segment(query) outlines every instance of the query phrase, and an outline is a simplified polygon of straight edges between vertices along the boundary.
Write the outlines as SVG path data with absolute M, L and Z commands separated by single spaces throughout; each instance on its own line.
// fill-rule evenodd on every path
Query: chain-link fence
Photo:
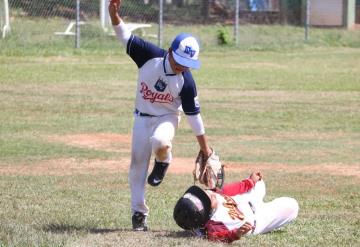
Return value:
M 270 31 L 280 45 L 285 42 L 292 43 L 296 41 L 301 42 L 308 38 L 309 32 L 307 28 L 311 25 L 311 18 L 310 14 L 314 15 L 314 21 L 319 13 L 315 10 L 311 11 L 310 5 L 314 6 L 330 13 L 326 18 L 330 20 L 336 18 L 344 20 L 345 1 L 339 0 L 328 0 L 334 4 L 323 5 L 321 0 L 122 0 L 121 15 L 126 22 L 131 24 L 134 32 L 147 37 L 162 46 L 169 43 L 172 38 L 180 31 L 196 32 L 201 37 L 204 45 L 213 45 L 220 42 L 241 45 L 267 43 Z M 81 42 L 87 44 L 93 39 L 113 34 L 107 11 L 108 0 L 0 0 L 9 3 L 11 32 L 9 36 L 14 35 L 24 39 L 33 40 L 38 44 L 46 39 L 53 43 L 72 40 L 76 42 L 76 33 Z M 340 26 L 344 26 L 344 22 L 334 23 Z M 287 35 L 291 32 L 297 35 Z M 342 11 L 336 10 L 340 6 Z M 272 26 L 271 31 L 266 28 Z M 275 42 L 271 38 L 269 42 Z M 6 25 L 3 20 L 2 26 Z

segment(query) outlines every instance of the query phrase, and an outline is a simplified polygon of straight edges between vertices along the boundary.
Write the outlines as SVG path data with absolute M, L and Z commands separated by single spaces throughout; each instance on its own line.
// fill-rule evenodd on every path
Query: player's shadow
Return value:
M 155 237 L 159 237 L 176 238 L 190 238 L 195 237 L 193 233 L 189 231 L 185 231 L 182 230 L 178 231 L 155 231 Z
M 77 232 L 87 232 L 95 234 L 103 234 L 117 232 L 123 232 L 132 231 L 131 229 L 121 228 L 109 229 L 111 228 L 98 228 L 86 226 L 80 226 L 65 224 L 47 224 L 49 225 L 44 225 L 42 228 L 43 231 L 58 234 L 68 233 Z
M 46 224 L 48 225 L 43 225 L 42 230 L 46 232 L 50 232 L 56 234 L 61 234 L 77 232 L 86 232 L 92 234 L 104 234 L 120 232 L 132 232 L 134 231 L 130 228 L 112 228 L 114 229 L 106 228 L 99 228 L 88 226 L 80 226 L 68 224 Z M 180 230 L 180 231 L 158 230 L 153 230 L 149 229 L 148 233 L 152 233 L 157 237 L 181 238 L 185 238 L 194 237 L 194 236 L 191 232 L 185 231 Z

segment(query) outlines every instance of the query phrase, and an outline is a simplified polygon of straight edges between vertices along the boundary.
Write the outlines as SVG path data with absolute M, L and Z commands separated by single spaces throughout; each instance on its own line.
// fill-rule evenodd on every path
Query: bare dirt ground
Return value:
M 78 174 L 86 174 L 128 172 L 130 160 L 128 158 L 113 160 L 88 160 L 66 159 L 58 159 L 43 161 L 35 165 L 19 164 L 15 166 L 5 165 L 0 165 L 0 175 L 43 175 L 64 176 Z M 279 171 L 290 173 L 302 172 L 303 173 L 319 173 L 333 175 L 354 176 L 360 178 L 360 167 L 351 165 L 336 163 L 316 165 L 289 166 L 285 164 L 263 163 L 245 163 L 225 162 L 226 171 L 249 172 L 255 169 L 265 172 L 266 170 Z M 102 133 L 104 134 L 83 134 L 60 136 L 51 136 L 44 138 L 50 142 L 60 142 L 68 145 L 86 148 L 109 151 L 115 151 L 130 152 L 131 139 L 130 135 L 119 135 Z M 187 158 L 175 157 L 170 167 L 168 172 L 173 173 L 191 173 L 194 167 L 194 159 Z

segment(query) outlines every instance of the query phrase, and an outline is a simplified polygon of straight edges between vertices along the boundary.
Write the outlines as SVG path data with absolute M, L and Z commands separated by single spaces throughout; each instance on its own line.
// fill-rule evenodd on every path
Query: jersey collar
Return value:
M 173 71 L 170 65 L 168 53 L 166 53 L 163 60 L 163 66 L 164 72 L 166 76 L 174 76 L 176 75 Z

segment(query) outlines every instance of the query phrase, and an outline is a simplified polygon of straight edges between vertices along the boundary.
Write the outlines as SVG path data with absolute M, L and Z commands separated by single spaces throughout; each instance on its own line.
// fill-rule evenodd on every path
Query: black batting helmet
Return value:
M 174 208 L 173 217 L 177 224 L 183 229 L 188 230 L 199 228 L 204 226 L 207 221 L 209 220 L 211 208 L 211 201 L 208 195 L 200 188 L 196 186 L 191 186 L 185 193 L 178 201 Z

